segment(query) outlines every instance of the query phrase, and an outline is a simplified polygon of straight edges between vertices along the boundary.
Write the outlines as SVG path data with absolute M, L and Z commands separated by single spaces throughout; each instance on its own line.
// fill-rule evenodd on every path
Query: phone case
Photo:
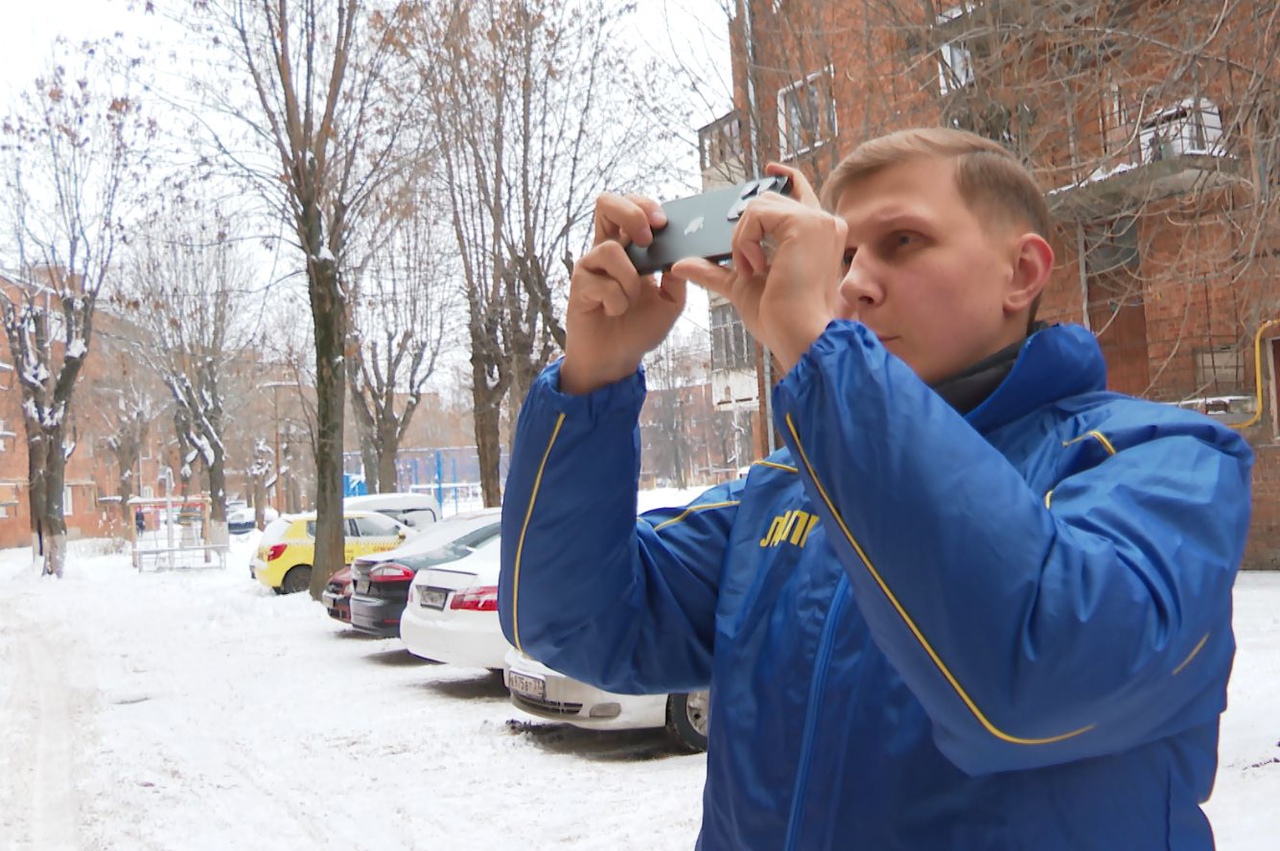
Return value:
M 656 231 L 651 245 L 644 247 L 629 245 L 626 251 L 639 273 L 648 274 L 668 268 L 678 260 L 700 256 L 717 263 L 731 257 L 731 242 L 733 230 L 747 203 L 762 192 L 771 191 L 787 194 L 790 188 L 790 178 L 769 176 L 750 180 L 736 186 L 671 201 L 663 205 L 669 223 L 661 230 Z

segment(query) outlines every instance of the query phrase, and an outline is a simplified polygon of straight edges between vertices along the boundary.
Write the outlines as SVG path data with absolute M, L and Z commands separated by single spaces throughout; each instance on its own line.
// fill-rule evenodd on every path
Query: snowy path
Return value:
M 95 555 L 87 543 L 74 552 L 62 581 L 41 580 L 30 572 L 24 552 L 0 552 L 0 587 L 7 591 L 0 629 L 0 847 L 7 851 L 295 849 L 689 849 L 696 837 L 705 760 L 671 754 L 659 732 L 599 734 L 520 720 L 497 679 L 485 672 L 426 664 L 406 654 L 397 640 L 366 640 L 330 620 L 305 596 L 276 597 L 249 580 L 242 556 L 229 569 L 136 574 L 125 555 Z M 1214 798 L 1208 806 L 1222 851 L 1263 851 L 1280 835 L 1280 680 L 1280 574 L 1243 576 L 1237 588 L 1238 659 L 1223 729 L 1221 766 Z
M 555 725 L 522 722 L 493 674 L 423 663 L 405 652 L 397 639 L 367 640 L 336 624 L 305 596 L 277 597 L 249 580 L 244 569 L 136 574 L 125 556 L 76 557 L 62 582 L 39 580 L 13 555 L 0 557 L 0 584 L 20 618 L 4 615 L 0 633 L 0 724 L 8 735 L 0 756 L 0 848 L 28 851 L 67 849 L 269 849 L 690 848 L 696 836 L 705 759 L 671 754 L 660 732 L 591 734 Z
M 70 660 L 78 651 L 65 632 L 47 623 L 41 628 L 25 619 L 21 605 L 17 607 L 0 631 L 4 652 L 2 669 L 6 672 L 3 704 L 0 708 L 0 730 L 7 731 L 6 745 L 0 752 L 0 775 L 11 779 L 0 802 L 5 834 L 16 848 L 50 849 L 74 849 L 78 847 L 78 804 L 74 782 L 74 763 L 87 720 L 85 693 L 76 694 L 65 673 L 79 667 Z

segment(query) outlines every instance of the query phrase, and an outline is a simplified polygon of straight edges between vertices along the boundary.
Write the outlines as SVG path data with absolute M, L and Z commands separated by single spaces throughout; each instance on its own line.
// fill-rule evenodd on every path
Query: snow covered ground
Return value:
M 398 641 L 358 638 L 303 595 L 277 597 L 248 578 L 248 541 L 240 541 L 227 569 L 136 573 L 124 554 L 106 553 L 104 542 L 77 542 L 61 582 L 36 577 L 25 550 L 0 551 L 0 731 L 0 846 L 9 849 L 320 849 L 692 848 L 698 825 L 705 758 L 672 755 L 660 733 L 591 733 L 528 720 L 509 705 L 500 680 L 483 672 L 422 663 L 407 654 Z M 1222 849 L 1271 849 L 1280 824 L 1280 574 L 1245 574 L 1238 584 L 1236 617 L 1240 647 L 1223 734 L 1219 784 L 1209 808 Z

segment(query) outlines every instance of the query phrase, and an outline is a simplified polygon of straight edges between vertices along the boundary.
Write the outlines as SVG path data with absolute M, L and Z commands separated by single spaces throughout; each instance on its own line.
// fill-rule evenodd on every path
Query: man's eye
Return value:
M 850 266 L 857 251 L 857 248 L 847 248 L 842 255 L 842 266 L 847 269 Z
M 906 232 L 894 234 L 892 240 L 892 244 L 896 247 L 905 247 L 916 243 L 920 240 L 917 234 Z

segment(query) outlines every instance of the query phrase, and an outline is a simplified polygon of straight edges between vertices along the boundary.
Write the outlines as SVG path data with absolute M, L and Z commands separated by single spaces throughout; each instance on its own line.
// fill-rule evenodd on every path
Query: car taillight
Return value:
M 269 561 L 274 560 L 282 556 L 287 548 L 287 544 L 280 543 L 270 546 L 267 552 L 266 560 Z
M 376 582 L 398 581 L 411 580 L 415 576 L 413 571 L 401 565 L 393 563 L 385 563 L 373 568 L 369 573 L 370 580 Z
M 459 591 L 454 594 L 449 607 L 454 610 L 483 611 L 497 611 L 498 605 L 498 586 L 480 586 Z

